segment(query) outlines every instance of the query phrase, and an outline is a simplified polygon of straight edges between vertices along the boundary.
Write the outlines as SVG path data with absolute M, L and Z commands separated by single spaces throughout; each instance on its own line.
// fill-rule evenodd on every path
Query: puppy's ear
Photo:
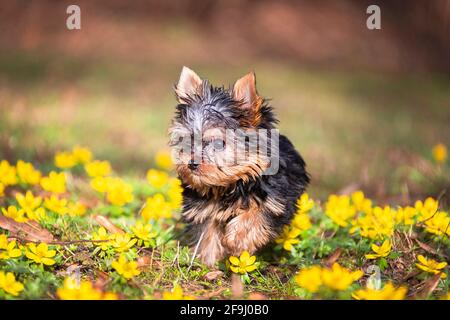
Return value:
M 260 111 L 263 99 L 257 94 L 256 85 L 256 77 L 254 72 L 252 72 L 247 74 L 235 82 L 232 93 L 233 95 L 233 99 L 240 103 L 239 107 L 246 111 L 248 116 L 245 120 L 249 125 L 255 126 L 259 124 L 261 116 Z
M 201 88 L 202 82 L 201 78 L 192 70 L 184 65 L 178 82 L 175 88 L 175 92 L 177 96 L 180 103 L 186 103 L 188 97 L 192 97 L 196 94 L 199 94 Z

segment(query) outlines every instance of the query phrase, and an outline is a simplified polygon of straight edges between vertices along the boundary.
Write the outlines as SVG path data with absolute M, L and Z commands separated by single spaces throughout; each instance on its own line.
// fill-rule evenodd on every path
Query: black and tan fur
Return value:
M 246 249 L 252 254 L 269 243 L 280 234 L 284 225 L 288 224 L 297 209 L 296 202 L 307 186 L 309 179 L 303 159 L 285 136 L 279 135 L 279 171 L 273 175 L 263 175 L 268 165 L 265 159 L 253 153 L 244 164 L 222 165 L 220 157 L 226 157 L 234 151 L 232 146 L 224 146 L 223 151 L 209 157 L 205 147 L 204 157 L 209 159 L 192 165 L 191 154 L 180 155 L 181 163 L 177 163 L 177 171 L 183 183 L 183 219 L 187 223 L 186 234 L 192 247 L 198 245 L 198 254 L 204 263 L 212 266 L 217 261 L 229 255 L 238 255 Z M 170 128 L 171 144 L 176 147 L 180 137 L 200 133 L 207 144 L 209 140 L 208 135 L 215 136 L 227 129 L 253 130 L 274 128 L 277 121 L 270 106 L 257 93 L 254 73 L 250 73 L 240 79 L 229 89 L 211 86 L 208 81 L 200 78 L 194 71 L 184 67 L 175 89 L 178 100 L 177 111 Z

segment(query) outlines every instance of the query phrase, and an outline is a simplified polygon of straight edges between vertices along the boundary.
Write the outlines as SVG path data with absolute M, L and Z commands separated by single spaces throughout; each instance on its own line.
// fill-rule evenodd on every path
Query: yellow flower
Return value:
M 101 250 L 105 251 L 109 249 L 111 245 L 112 245 L 110 240 L 113 239 L 113 235 L 107 233 L 106 229 L 103 227 L 98 228 L 98 232 L 94 232 L 92 235 L 92 240 L 97 241 L 101 241 L 99 242 L 94 242 L 95 245 L 101 248 Z
M 175 285 L 172 291 L 168 292 L 163 292 L 163 300 L 192 300 L 195 298 L 194 297 L 186 295 L 185 296 L 183 290 L 179 285 Z
M 42 264 L 50 266 L 54 264 L 55 264 L 55 259 L 51 259 L 56 255 L 56 251 L 54 250 L 50 250 L 48 249 L 48 245 L 43 242 L 38 245 L 34 244 L 36 243 L 31 243 L 27 245 L 26 257 L 29 259 L 34 261 L 35 263 Z
M 360 230 L 361 236 L 366 237 L 372 239 L 383 239 L 387 237 L 392 237 L 394 232 L 396 211 L 388 206 L 383 208 L 379 207 L 374 207 L 372 211 L 361 216 L 356 219 L 352 221 L 353 227 L 350 231 L 350 233 Z
M 129 234 L 121 234 L 117 233 L 113 235 L 112 242 L 113 247 L 119 252 L 123 252 L 128 250 L 136 244 L 137 240 L 138 239 L 132 239 Z
M 444 274 L 442 269 L 443 269 L 447 266 L 447 262 L 437 262 L 436 260 L 430 259 L 425 258 L 423 255 L 419 255 L 418 258 L 419 263 L 416 263 L 416 266 L 420 269 L 426 272 L 434 274 L 437 274 L 442 272 L 441 278 L 446 278 L 446 274 L 445 273 Z
M 148 241 L 156 237 L 157 236 L 157 232 L 153 230 L 153 226 L 150 224 L 145 224 L 141 221 L 137 221 L 134 226 L 130 227 L 134 235 L 139 239 L 140 239 L 144 241 Z
M 25 212 L 23 209 L 19 209 L 19 211 L 14 205 L 13 207 L 12 205 L 7 208 L 8 209 L 2 208 L 2 212 L 4 216 L 9 218 L 13 219 L 18 222 L 24 222 L 28 220 L 25 216 Z
M 151 219 L 171 218 L 172 214 L 171 215 L 172 210 L 171 206 L 165 199 L 163 195 L 158 193 L 158 194 L 148 198 L 147 199 L 145 206 L 142 211 L 142 217 L 147 221 Z
M 0 182 L 5 186 L 18 184 L 17 183 L 16 167 L 10 165 L 8 161 L 4 160 L 3 159 L 0 163 Z
M 84 164 L 90 162 L 92 158 L 92 152 L 87 148 L 79 146 L 75 146 L 72 150 L 73 157 L 74 157 L 77 163 Z
M 57 196 L 53 195 L 49 198 L 45 198 L 44 203 L 45 207 L 51 211 L 52 211 L 60 215 L 68 214 L 68 210 L 67 206 L 68 202 L 67 199 L 61 198 L 63 199 L 59 199 Z
M 426 226 L 425 230 L 428 232 L 435 234 L 439 236 L 444 235 L 450 236 L 450 218 L 447 213 L 442 211 L 439 211 L 430 218 L 424 222 Z
M 0 271 L 0 288 L 4 290 L 5 292 L 17 297 L 24 288 L 23 284 L 17 281 L 14 274 L 10 272 L 4 273 L 6 272 Z
M 64 172 L 56 173 L 58 172 L 51 171 L 48 177 L 43 177 L 41 180 L 41 187 L 45 190 L 53 193 L 60 194 L 65 192 L 66 190 L 66 178 Z
M 229 257 L 230 264 L 231 262 L 230 269 L 235 273 L 246 274 L 246 273 L 254 271 L 256 268 L 255 262 L 256 260 L 256 256 L 250 256 L 249 252 L 247 251 L 243 251 L 240 256 L 239 258 L 234 256 Z
M 108 186 L 107 196 L 107 200 L 113 205 L 122 206 L 134 200 L 133 191 L 133 190 L 132 186 L 124 182 L 119 179 L 115 181 L 112 185 Z
M 22 182 L 26 184 L 34 185 L 38 184 L 41 178 L 41 172 L 37 170 L 36 171 L 31 163 L 27 163 L 21 160 L 19 160 L 16 165 L 17 171 L 17 175 Z
M 430 197 L 429 197 L 423 202 L 419 200 L 415 202 L 415 209 L 417 210 L 419 218 L 417 220 L 421 222 L 429 219 L 437 212 L 439 208 L 439 204 L 438 201 Z
M 374 259 L 382 257 L 386 257 L 389 255 L 392 248 L 392 245 L 390 241 L 389 240 L 385 240 L 380 247 L 373 243 L 371 247 L 374 253 L 376 254 L 367 254 L 365 255 L 366 259 Z
M 169 181 L 169 177 L 167 173 L 166 172 L 153 169 L 149 169 L 147 172 L 147 180 L 150 185 L 158 189 L 161 188 L 166 185 Z
M 16 248 L 16 242 L 15 240 L 8 242 L 7 237 L 6 235 L 0 235 L 0 260 L 6 260 L 8 259 L 20 257 L 22 255 L 22 251 L 20 249 Z
M 299 199 L 297 201 L 298 213 L 306 213 L 310 211 L 314 206 L 314 201 L 311 199 L 310 199 L 308 194 L 307 193 L 303 193 Z
M 173 168 L 173 164 L 170 152 L 165 150 L 160 150 L 162 151 L 158 151 L 155 156 L 155 162 L 158 167 L 165 170 L 169 170 Z
M 447 148 L 444 144 L 440 143 L 436 145 L 435 145 L 432 150 L 433 157 L 436 162 L 440 164 L 445 162 L 447 159 L 448 154 L 447 149 Z
M 87 208 L 86 207 L 83 203 L 79 202 L 70 202 L 67 207 L 68 211 L 68 214 L 72 216 L 83 216 L 86 212 Z
M 111 182 L 111 178 L 105 177 L 94 177 L 90 182 L 90 186 L 96 191 L 100 193 L 104 193 L 107 192 L 109 183 Z
M 292 224 L 293 228 L 303 231 L 310 229 L 312 224 L 308 215 L 308 214 L 300 212 L 299 212 L 294 215 L 292 222 Z
M 339 196 L 331 195 L 328 200 L 325 206 L 326 210 L 325 209 L 325 214 L 331 218 L 336 224 L 342 227 L 347 227 L 350 219 L 354 217 L 356 213 L 356 208 L 350 204 L 350 200 L 349 196 L 345 195 Z
M 140 272 L 138 269 L 138 265 L 136 261 L 132 261 L 128 262 L 124 255 L 121 255 L 118 260 L 113 261 L 111 265 L 116 271 L 126 279 L 130 279 L 140 274 Z
M 417 210 L 413 207 L 407 206 L 408 207 L 400 208 L 398 209 L 395 216 L 396 223 L 401 224 L 407 225 L 411 225 L 414 224 L 415 220 L 414 220 L 417 214 Z
M 16 194 L 16 199 L 18 203 L 21 207 L 26 213 L 32 212 L 41 205 L 42 201 L 42 198 L 38 196 L 36 198 L 31 191 L 27 191 L 25 195 L 24 195 L 20 193 Z
M 182 195 L 183 189 L 181 185 L 181 181 L 180 180 L 176 178 L 172 178 L 169 182 L 169 190 L 167 191 L 167 195 L 170 201 L 170 204 L 173 209 L 177 209 L 181 207 L 182 203 L 183 196 Z
M 329 288 L 334 290 L 341 291 L 346 290 L 353 282 L 357 280 L 363 275 L 363 271 L 356 271 L 352 272 L 341 266 L 336 262 L 330 269 L 327 268 L 322 270 L 322 278 L 323 284 Z
M 403 300 L 407 292 L 407 288 L 403 287 L 395 288 L 391 283 L 387 283 L 381 290 L 378 290 L 367 288 L 363 290 L 359 290 L 353 293 L 352 295 L 355 299 L 360 300 Z
M 312 267 L 305 268 L 299 271 L 299 273 L 295 276 L 295 280 L 299 286 L 300 286 L 313 293 L 317 292 L 322 284 L 322 270 L 320 266 L 310 266 Z
M 5 186 L 1 181 L 0 183 L 0 197 L 3 197 L 4 195 Z
M 291 226 L 284 226 L 283 231 L 283 232 L 280 236 L 280 237 L 275 240 L 277 244 L 282 244 L 284 249 L 288 251 L 291 251 L 293 245 L 299 243 L 300 240 L 298 238 L 301 232 L 299 229 L 290 227 Z
M 78 284 L 76 280 L 70 277 L 66 277 L 64 281 L 62 288 L 57 288 L 57 293 L 58 297 L 62 300 L 113 300 L 117 299 L 117 295 L 113 293 L 104 293 L 100 290 L 93 287 L 92 283 L 88 281 L 82 281 Z
M 72 153 L 65 151 L 63 152 L 57 152 L 54 158 L 54 162 L 56 167 L 63 169 L 68 169 L 74 167 L 77 163 L 76 159 Z
M 32 211 L 26 211 L 27 217 L 32 220 L 38 221 L 45 220 L 47 217 L 45 211 L 45 209 L 41 207 L 38 208 Z
M 94 161 L 87 163 L 84 167 L 87 173 L 90 177 L 97 177 L 106 176 L 110 174 L 111 172 L 111 166 L 109 162 L 108 161 L 104 161 L 94 160 Z
M 351 194 L 351 196 L 352 202 L 355 207 L 357 211 L 361 211 L 363 212 L 370 213 L 372 206 L 372 201 L 369 199 L 367 199 L 362 191 L 357 191 Z

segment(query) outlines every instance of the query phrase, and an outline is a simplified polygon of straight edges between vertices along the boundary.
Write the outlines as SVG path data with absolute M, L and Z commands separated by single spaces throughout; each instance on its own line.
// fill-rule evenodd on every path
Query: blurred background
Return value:
M 172 1 L 155 0 L 147 1 L 64 1 L 1 0 L 0 8 L 0 158 L 14 162 L 19 158 L 38 163 L 51 163 L 55 151 L 67 149 L 78 143 L 91 148 L 99 159 L 109 159 L 116 170 L 125 174 L 143 176 L 152 163 L 155 152 L 167 147 L 167 130 L 176 103 L 172 89 L 184 64 L 218 85 L 228 85 L 252 69 L 256 72 L 260 94 L 271 99 L 279 118 L 281 132 L 289 137 L 305 158 L 312 177 L 311 196 L 323 199 L 330 193 L 347 192 L 360 188 L 380 202 L 407 202 L 430 195 L 437 196 L 450 185 L 448 161 L 436 161 L 431 150 L 436 145 L 450 146 L 450 1 L 369 1 L 353 0 L 331 1 L 196 1 L 192 0 Z M 66 7 L 75 3 L 81 7 L 81 30 L 66 29 Z M 381 30 L 366 29 L 366 7 L 377 3 L 381 9 Z

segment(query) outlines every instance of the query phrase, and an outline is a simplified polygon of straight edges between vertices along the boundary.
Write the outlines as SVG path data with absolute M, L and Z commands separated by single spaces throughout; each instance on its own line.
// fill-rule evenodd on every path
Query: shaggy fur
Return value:
M 207 80 L 203 80 L 191 70 L 184 67 L 175 90 L 179 103 L 170 129 L 171 145 L 176 149 L 180 144 L 180 138 L 192 137 L 196 134 L 200 134 L 201 159 L 194 159 L 192 153 L 178 154 L 177 172 L 184 185 L 182 215 L 187 225 L 185 234 L 191 246 L 198 246 L 198 254 L 204 263 L 211 265 L 228 255 L 239 255 L 244 249 L 252 253 L 268 244 L 281 233 L 283 226 L 288 225 L 297 209 L 296 202 L 310 181 L 305 168 L 305 163 L 290 141 L 283 135 L 279 135 L 279 169 L 275 175 L 263 175 L 268 166 L 267 159 L 258 153 L 248 154 L 248 159 L 242 163 L 227 164 L 224 160 L 234 154 L 236 146 L 227 144 L 217 151 L 209 146 L 212 141 L 217 143 L 217 137 L 223 137 L 226 129 L 240 129 L 244 131 L 259 129 L 274 129 L 277 121 L 270 106 L 256 92 L 255 75 L 251 73 L 238 80 L 232 88 L 212 87 Z

